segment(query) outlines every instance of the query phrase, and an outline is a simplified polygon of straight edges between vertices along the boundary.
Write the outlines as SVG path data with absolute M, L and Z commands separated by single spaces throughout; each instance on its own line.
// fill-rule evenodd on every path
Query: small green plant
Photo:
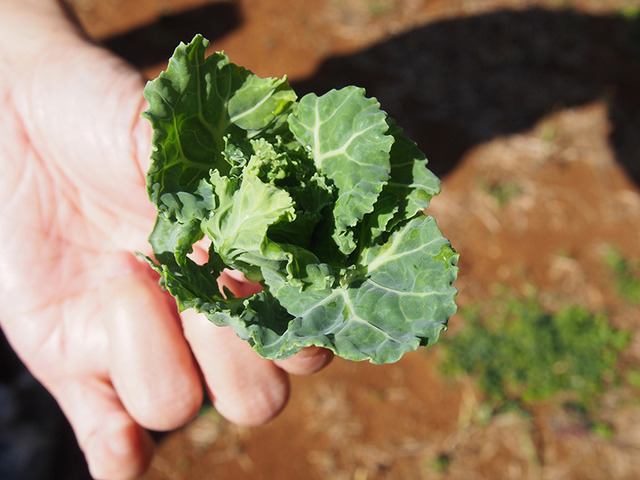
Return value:
M 542 127 L 540 134 L 541 140 L 547 145 L 551 145 L 555 141 L 557 133 L 557 128 L 555 122 L 546 122 Z
M 442 473 L 446 472 L 449 468 L 451 464 L 452 460 L 450 456 L 446 453 L 442 453 L 433 458 L 430 467 L 437 472 Z
M 582 307 L 568 306 L 555 313 L 546 312 L 537 301 L 509 299 L 488 309 L 477 307 L 463 310 L 462 315 L 466 321 L 465 327 L 460 333 L 445 340 L 443 371 L 449 374 L 468 374 L 476 378 L 495 412 L 514 407 L 526 409 L 532 402 L 549 398 L 559 392 L 569 392 L 586 412 L 606 384 L 613 379 L 619 353 L 628 342 L 628 333 L 614 330 L 608 323 L 605 316 L 591 313 Z
M 629 4 L 620 8 L 619 15 L 625 18 L 630 20 L 634 20 L 640 17 L 640 6 L 635 4 Z
M 369 14 L 374 18 L 379 18 L 384 16 L 390 13 L 394 10 L 395 6 L 393 1 L 389 0 L 371 0 L 366 3 L 366 7 Z
M 504 208 L 515 198 L 522 193 L 522 188 L 516 183 L 508 181 L 489 181 L 485 179 L 481 179 L 478 185 L 481 190 L 495 199 L 496 202 L 500 208 Z
M 597 421 L 593 422 L 589 425 L 590 430 L 599 436 L 604 439 L 610 439 L 614 435 L 614 431 L 612 426 L 606 423 Z
M 628 301 L 635 304 L 640 302 L 640 267 L 637 262 L 630 261 L 623 256 L 620 251 L 614 248 L 609 248 L 604 256 L 604 261 L 616 277 L 617 281 L 617 291 L 619 295 Z

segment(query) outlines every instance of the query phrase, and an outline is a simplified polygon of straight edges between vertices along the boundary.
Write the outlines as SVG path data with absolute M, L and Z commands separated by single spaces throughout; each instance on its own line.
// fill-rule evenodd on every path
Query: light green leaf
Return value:
M 384 245 L 371 248 L 363 252 L 361 272 L 357 269 L 345 272 L 341 283 L 322 289 L 302 289 L 289 284 L 284 277 L 271 272 L 265 273 L 265 281 L 270 291 L 294 318 L 284 335 L 290 337 L 287 344 L 296 343 L 301 347 L 315 345 L 331 349 L 341 357 L 354 360 L 368 359 L 374 363 L 396 362 L 403 354 L 420 346 L 433 344 L 456 309 L 454 301 L 457 291 L 452 285 L 457 275 L 457 255 L 443 237 L 432 217 L 418 216 L 396 231 Z
M 440 192 L 440 181 L 427 167 L 428 162 L 424 154 L 413 141 L 407 138 L 399 127 L 392 125 L 388 133 L 393 136 L 394 140 L 390 156 L 391 170 L 390 179 L 384 188 L 384 193 L 392 195 L 400 207 L 400 214 L 396 221 L 407 220 L 424 211 L 429 205 L 432 198 Z
M 347 254 L 357 248 L 350 230 L 366 214 L 372 211 L 377 198 L 389 177 L 390 167 L 389 158 L 393 137 L 386 135 L 388 128 L 385 115 L 376 99 L 366 98 L 363 88 L 347 87 L 340 90 L 333 90 L 320 97 L 310 93 L 300 100 L 296 113 L 289 117 L 289 125 L 296 138 L 308 148 L 318 170 L 328 177 L 337 187 L 338 197 L 333 210 L 335 225 L 334 239 L 343 253 Z
M 214 254 L 205 265 L 198 265 L 187 257 L 192 251 L 192 245 L 203 236 L 197 221 L 186 224 L 181 224 L 169 221 L 161 216 L 158 216 L 154 229 L 150 237 L 150 241 L 158 264 L 148 257 L 142 256 L 161 277 L 161 285 L 171 293 L 176 299 L 180 310 L 188 308 L 195 308 L 200 311 L 204 309 L 214 309 L 218 311 L 225 311 L 238 307 L 237 301 L 225 299 L 218 288 L 217 279 L 222 269 Z
M 276 133 L 288 117 L 282 114 L 288 112 L 290 106 L 298 98 L 286 81 L 286 77 L 282 79 L 274 78 L 263 79 L 250 73 L 244 80 L 244 82 L 229 99 L 228 104 L 229 123 L 249 132 L 250 137 L 262 132 Z
M 456 309 L 454 281 L 457 274 L 457 256 L 432 219 L 422 213 L 439 189 L 439 180 L 427 169 L 424 155 L 387 116 L 375 99 L 366 98 L 363 89 L 351 87 L 321 95 L 308 95 L 299 101 L 284 79 L 263 79 L 231 63 L 222 52 L 204 56 L 209 42 L 197 35 L 191 43 L 179 45 L 166 70 L 146 86 L 145 95 L 151 106 L 145 114 L 154 128 L 151 166 L 147 174 L 148 193 L 159 214 L 150 239 L 156 261 L 144 257 L 161 277 L 160 283 L 176 298 L 179 309 L 195 308 L 217 325 L 231 327 L 263 357 L 274 359 L 287 358 L 306 346 L 318 345 L 349 359 L 383 363 L 397 361 L 403 353 L 434 342 Z M 244 299 L 219 288 L 217 279 L 224 268 L 238 269 L 264 289 Z M 205 235 L 212 241 L 207 262 L 197 265 L 190 257 L 194 244 Z
M 357 236 L 361 249 L 386 239 L 397 224 L 410 219 L 417 215 L 421 215 L 428 206 L 432 197 L 440 192 L 440 181 L 427 167 L 428 162 L 424 154 L 413 141 L 404 136 L 402 130 L 389 120 L 390 126 L 388 134 L 393 136 L 394 141 L 390 154 L 390 161 L 391 167 L 390 178 L 383 188 L 371 213 L 366 215 L 357 227 Z
M 170 61 L 167 69 L 145 87 L 144 94 L 150 106 L 144 114 L 153 127 L 152 163 L 147 175 L 147 186 L 150 197 L 161 213 L 171 218 L 179 216 L 186 197 L 194 195 L 200 180 L 207 177 L 213 168 L 225 174 L 230 170 L 223 154 L 226 147 L 225 138 L 232 137 L 236 143 L 262 132 L 274 134 L 277 125 L 282 125 L 287 116 L 281 117 L 297 98 L 284 79 L 262 79 L 245 69 L 232 64 L 223 53 L 215 53 L 205 58 L 205 51 L 210 42 L 197 35 L 191 43 L 179 45 Z
M 209 217 L 202 222 L 202 229 L 212 241 L 216 252 L 229 267 L 239 269 L 254 278 L 265 258 L 266 234 L 270 226 L 281 221 L 292 221 L 295 216 L 292 200 L 286 192 L 263 182 L 253 175 L 244 175 L 241 182 L 218 176 L 218 172 L 213 172 L 211 178 L 218 203 Z

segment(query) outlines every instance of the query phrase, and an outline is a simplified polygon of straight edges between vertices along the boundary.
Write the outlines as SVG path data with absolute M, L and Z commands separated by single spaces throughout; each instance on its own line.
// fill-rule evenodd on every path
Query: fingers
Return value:
M 325 348 L 315 347 L 309 347 L 302 350 L 292 357 L 285 360 L 280 360 L 275 362 L 278 367 L 291 374 L 298 375 L 312 374 L 320 370 L 329 364 L 333 358 L 333 353 Z
M 261 290 L 261 285 L 256 282 L 251 282 L 247 280 L 241 272 L 228 269 L 224 269 L 221 273 L 218 279 L 218 284 L 220 288 L 225 287 L 229 289 L 236 297 L 246 297 L 258 292 Z
M 257 425 L 267 422 L 280 412 L 288 400 L 289 387 L 287 374 L 271 361 L 259 357 L 246 342 L 240 340 L 230 328 L 215 327 L 204 316 L 189 310 L 182 313 L 185 336 L 189 342 L 200 367 L 214 405 L 221 415 L 233 422 L 242 425 Z
M 203 395 L 201 378 L 183 334 L 181 326 L 164 293 L 158 288 L 156 280 L 138 266 L 134 266 L 128 273 L 110 279 L 104 287 L 103 293 L 106 300 L 103 310 L 105 327 L 109 338 L 109 363 L 111 380 L 124 406 L 134 419 L 144 427 L 155 430 L 170 430 L 183 425 L 195 415 L 201 406 Z
M 304 349 L 294 356 L 286 360 L 277 361 L 276 365 L 288 373 L 298 375 L 315 373 L 328 364 L 333 359 L 333 353 L 327 349 L 316 347 L 310 347 Z M 248 296 L 260 291 L 261 287 L 259 283 L 249 282 L 240 271 L 225 269 L 220 276 L 218 280 L 219 285 L 227 287 L 235 296 L 240 297 Z
M 325 349 L 316 347 L 306 348 L 290 359 L 274 362 L 262 358 L 255 353 L 247 343 L 239 339 L 231 328 L 223 328 L 212 325 L 205 317 L 191 310 L 182 313 L 185 335 L 199 364 L 213 403 L 219 413 L 232 422 L 242 425 L 257 425 L 269 421 L 283 409 L 288 400 L 289 388 L 287 373 L 296 374 L 308 374 L 316 372 L 328 364 L 333 357 L 333 353 Z
M 96 479 L 122 480 L 138 478 L 149 465 L 153 452 L 153 442 L 149 435 L 128 415 L 119 401 L 110 384 L 99 379 L 86 377 L 72 380 L 52 382 L 46 385 L 57 400 L 73 428 L 81 448 L 85 454 L 92 477 Z
M 314 347 L 306 349 L 290 359 L 275 363 L 258 356 L 247 343 L 240 340 L 231 329 L 215 327 L 203 316 L 192 311 L 182 312 L 182 328 L 176 320 L 164 294 L 157 287 L 156 280 L 130 261 L 119 258 L 119 274 L 107 282 L 102 292 L 107 301 L 103 307 L 105 326 L 109 339 L 109 363 L 112 382 L 124 406 L 134 419 L 144 427 L 156 430 L 169 430 L 181 426 L 194 416 L 201 404 L 203 394 L 200 374 L 193 357 L 197 362 L 214 404 L 220 413 L 232 422 L 244 425 L 256 425 L 268 421 L 280 412 L 287 402 L 289 391 L 287 373 L 300 374 L 313 373 L 328 364 L 333 356 L 328 350 Z
M 182 312 L 182 327 L 176 319 L 165 294 L 158 289 L 156 280 L 130 256 L 116 258 L 118 274 L 110 279 L 103 288 L 103 297 L 107 300 L 103 306 L 104 322 L 109 339 L 109 363 L 111 380 L 125 408 L 138 423 L 147 428 L 157 430 L 170 430 L 183 425 L 195 415 L 202 402 L 202 375 L 216 407 L 223 416 L 238 424 L 251 425 L 264 423 L 279 413 L 287 402 L 289 391 L 287 373 L 298 374 L 313 373 L 328 364 L 334 356 L 327 350 L 311 346 L 292 358 L 274 363 L 258 356 L 247 343 L 240 340 L 232 330 L 214 326 L 203 316 L 191 311 Z

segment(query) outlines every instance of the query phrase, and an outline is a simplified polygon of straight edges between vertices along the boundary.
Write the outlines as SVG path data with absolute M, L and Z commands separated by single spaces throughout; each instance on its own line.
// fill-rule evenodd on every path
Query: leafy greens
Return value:
M 204 54 L 209 42 L 198 34 L 189 44 L 179 44 L 165 71 L 147 85 L 144 92 L 150 108 L 143 114 L 153 126 L 153 151 L 146 182 L 149 196 L 159 212 L 150 240 L 155 259 L 146 259 L 161 276 L 160 284 L 176 298 L 179 309 L 195 308 L 216 325 L 229 326 L 259 354 L 270 359 L 284 359 L 311 345 L 324 347 L 347 359 L 384 363 L 397 361 L 405 352 L 434 343 L 456 308 L 454 283 L 458 256 L 440 232 L 434 219 L 422 213 L 441 186 L 437 177 L 427 169 L 424 154 L 361 88 L 351 86 L 321 95 L 309 94 L 299 99 L 285 79 L 262 78 L 233 63 L 222 53 Z M 225 268 L 237 270 L 263 287 L 258 293 L 239 299 L 218 285 L 218 277 Z M 210 243 L 208 260 L 200 265 L 190 258 L 194 244 L 205 237 Z

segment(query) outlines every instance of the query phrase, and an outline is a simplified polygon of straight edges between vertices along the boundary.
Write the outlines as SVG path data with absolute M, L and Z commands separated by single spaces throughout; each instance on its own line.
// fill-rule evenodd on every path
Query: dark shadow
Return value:
M 620 16 L 591 16 L 568 10 L 557 11 L 531 9 L 522 11 L 505 11 L 467 18 L 438 22 L 396 36 L 353 55 L 332 58 L 324 62 L 313 77 L 293 85 L 300 94 L 311 91 L 319 93 L 350 84 L 366 87 L 368 95 L 377 97 L 383 106 L 428 155 L 432 169 L 440 176 L 452 169 L 470 147 L 496 137 L 529 129 L 544 116 L 559 109 L 601 100 L 608 102 L 612 126 L 611 141 L 619 161 L 636 182 L 640 182 L 640 18 L 631 19 Z
M 242 20 L 239 9 L 235 1 L 223 1 L 206 5 L 173 15 L 160 17 L 153 23 L 105 40 L 101 43 L 106 47 L 127 60 L 135 66 L 142 69 L 164 62 L 172 55 L 177 45 L 181 42 L 189 42 L 198 33 L 213 42 L 240 26 Z
M 4 480 L 21 480 L 25 479 L 42 480 L 91 480 L 86 462 L 72 431 L 58 404 L 38 381 L 32 376 L 11 348 L 1 330 L 0 333 L 0 477 Z

